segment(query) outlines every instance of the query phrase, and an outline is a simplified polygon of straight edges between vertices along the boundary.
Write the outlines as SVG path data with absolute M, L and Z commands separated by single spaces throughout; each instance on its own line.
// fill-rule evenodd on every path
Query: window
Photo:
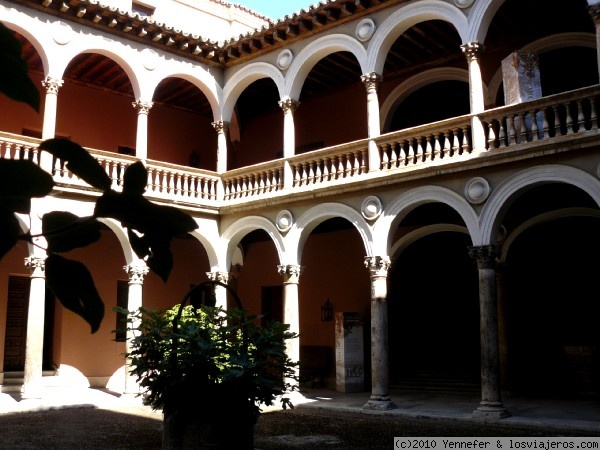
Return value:
M 133 1 L 132 4 L 132 12 L 139 14 L 142 17 L 149 17 L 153 15 L 155 10 L 155 7 L 149 6 L 141 2 L 137 1 Z
M 125 342 L 127 333 L 127 317 L 124 313 L 117 312 L 116 315 L 115 338 L 116 342 Z M 128 304 L 129 282 L 122 280 L 117 280 L 117 306 L 121 308 L 127 308 Z

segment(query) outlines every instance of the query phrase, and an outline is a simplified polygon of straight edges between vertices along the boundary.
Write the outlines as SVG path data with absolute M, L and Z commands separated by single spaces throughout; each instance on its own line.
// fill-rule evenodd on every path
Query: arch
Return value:
M 523 233 L 533 226 L 561 218 L 576 217 L 591 217 L 600 219 L 600 211 L 594 210 L 587 208 L 565 208 L 556 210 L 541 214 L 526 221 L 517 227 L 511 233 L 504 241 L 502 245 L 502 250 L 500 254 L 500 262 L 504 263 L 506 261 L 507 255 L 514 241 Z
M 224 247 L 226 252 L 224 264 L 224 269 L 228 270 L 231 265 L 233 256 L 239 244 L 245 235 L 252 231 L 260 229 L 264 231 L 270 236 L 275 246 L 280 261 L 282 261 L 285 250 L 284 242 L 280 234 L 274 224 L 266 218 L 258 216 L 248 216 L 237 221 L 229 226 L 222 235 L 222 239 L 224 243 Z
M 407 247 L 421 238 L 432 234 L 446 232 L 454 232 L 456 233 L 469 234 L 466 228 L 462 226 L 451 224 L 435 224 L 433 225 L 423 226 L 406 234 L 399 239 L 392 245 L 389 253 L 391 258 L 393 259 Z
M 401 7 L 387 17 L 376 31 L 369 45 L 368 52 L 367 72 L 373 71 L 382 74 L 387 55 L 395 40 L 409 28 L 418 23 L 430 20 L 444 20 L 453 25 L 457 31 L 463 43 L 467 42 L 468 30 L 467 18 L 458 8 L 448 3 L 437 0 L 422 0 L 422 1 Z
M 508 209 L 518 192 L 543 184 L 552 183 L 567 183 L 579 188 L 585 192 L 600 206 L 600 181 L 596 178 L 580 169 L 568 166 L 555 164 L 532 168 L 523 170 L 508 178 L 492 192 L 481 213 L 480 225 L 481 233 L 479 240 L 473 245 L 487 245 L 495 243 L 503 213 Z
M 365 256 L 374 256 L 371 249 L 372 237 L 372 231 L 360 213 L 346 205 L 338 203 L 324 203 L 311 208 L 300 216 L 291 229 L 287 237 L 289 253 L 286 255 L 289 260 L 286 264 L 299 264 L 301 260 L 303 248 L 309 236 L 316 227 L 321 223 L 329 219 L 336 218 L 343 218 L 352 224 L 357 230 L 362 240 L 365 250 Z
M 128 265 L 139 259 L 132 249 L 127 235 L 127 231 L 121 226 L 119 222 L 113 219 L 105 218 L 98 218 L 97 220 L 107 226 L 114 234 L 118 240 L 123 252 L 124 258 L 125 256 L 126 265 Z
M 20 34 L 29 41 L 36 51 L 40 57 L 44 70 L 44 77 L 48 74 L 50 70 L 50 64 L 48 56 L 42 43 L 38 40 L 36 36 L 31 33 L 28 29 L 14 22 L 8 20 L 2 19 L 2 23 L 8 28 Z
M 403 82 L 388 94 L 380 109 L 380 120 L 383 125 L 383 130 L 389 130 L 393 114 L 397 106 L 410 95 L 424 86 L 441 81 L 461 81 L 469 84 L 469 75 L 468 70 L 464 69 L 449 67 L 434 68 L 413 76 Z M 486 97 L 488 96 L 486 89 Z
M 390 254 L 392 242 L 391 241 L 394 231 L 395 226 L 405 218 L 407 214 L 419 206 L 427 203 L 438 202 L 448 205 L 458 213 L 464 222 L 470 238 L 474 243 L 479 235 L 479 227 L 478 218 L 475 212 L 469 203 L 461 196 L 447 188 L 436 186 L 423 186 L 425 187 L 412 189 L 398 197 L 385 208 L 382 214 L 373 227 L 373 235 L 375 239 L 374 248 L 380 254 Z
M 353 54 L 357 60 L 361 68 L 362 74 L 368 73 L 366 61 L 367 55 L 362 44 L 358 41 L 350 36 L 338 34 L 333 34 L 318 39 L 304 47 L 293 61 L 285 78 L 285 87 L 284 94 L 293 99 L 299 99 L 304 82 L 310 71 L 319 60 L 335 52 L 347 51 Z
M 465 43 L 468 42 L 477 42 L 484 43 L 489 27 L 496 13 L 505 1 L 506 0 L 479 0 L 474 4 L 472 9 L 469 14 L 468 21 L 468 32 Z
M 269 78 L 273 80 L 282 99 L 284 95 L 284 78 L 280 71 L 274 65 L 262 62 L 257 62 L 246 66 L 231 76 L 225 85 L 223 91 L 223 98 L 222 119 L 225 121 L 230 121 L 236 104 L 239 97 L 246 88 L 253 82 L 263 78 Z

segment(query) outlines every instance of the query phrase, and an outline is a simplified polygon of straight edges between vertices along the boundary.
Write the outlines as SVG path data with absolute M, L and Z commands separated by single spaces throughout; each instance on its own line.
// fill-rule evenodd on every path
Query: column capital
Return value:
M 37 276 L 44 276 L 45 272 L 45 263 L 46 257 L 35 256 L 25 257 L 24 262 L 25 266 L 30 269 L 32 275 Z
M 382 81 L 382 75 L 375 72 L 365 74 L 361 75 L 361 82 L 366 86 L 367 92 L 376 91 Z
M 216 281 L 220 282 L 224 284 L 228 284 L 229 278 L 229 273 L 227 272 L 220 272 L 217 271 L 213 272 L 206 272 L 207 278 L 211 281 Z
M 467 58 L 469 62 L 476 60 L 480 57 L 484 50 L 484 45 L 476 41 L 474 41 L 461 45 L 460 47 L 463 53 Z
M 297 108 L 299 107 L 300 103 L 300 102 L 291 98 L 286 98 L 278 102 L 278 104 L 285 114 L 290 113 L 294 113 Z
M 304 267 L 297 265 L 278 265 L 278 273 L 284 276 L 284 283 L 295 283 L 295 284 L 299 283 L 299 278 L 303 271 Z
M 591 5 L 588 7 L 588 11 L 595 25 L 598 26 L 600 25 L 600 4 L 593 4 L 595 5 Z
M 139 114 L 143 114 L 148 115 L 150 110 L 153 106 L 153 102 L 149 101 L 137 100 L 136 102 L 132 102 L 132 106 L 135 108 L 138 113 Z
M 497 246 L 491 245 L 484 246 L 473 246 L 468 248 L 469 256 L 476 260 L 477 265 L 479 269 L 492 269 L 496 268 L 497 262 L 500 255 L 500 251 Z
M 388 272 L 391 265 L 391 259 L 387 256 L 367 256 L 364 260 L 365 267 L 370 271 L 371 277 L 387 277 Z
M 128 265 L 124 266 L 124 270 L 129 276 L 129 280 L 130 284 L 143 284 L 144 278 L 148 273 L 149 269 L 145 263 L 141 262 L 135 262 Z
M 62 79 L 58 79 L 47 76 L 46 79 L 41 82 L 42 86 L 46 89 L 47 94 L 52 94 L 57 95 L 58 93 L 59 88 L 63 86 L 64 81 Z
M 217 121 L 210 123 L 217 132 L 218 133 L 225 133 L 227 130 L 229 126 L 228 122 L 222 121 Z

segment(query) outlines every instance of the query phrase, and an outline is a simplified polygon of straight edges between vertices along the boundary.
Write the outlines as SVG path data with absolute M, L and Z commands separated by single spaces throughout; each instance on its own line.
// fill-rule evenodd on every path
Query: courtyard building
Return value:
M 218 0 L 2 0 L 0 21 L 16 35 L 43 102 L 39 112 L 6 97 L 0 98 L 0 158 L 31 159 L 51 173 L 57 185 L 51 196 L 33 201 L 31 215 L 19 217 L 23 233 L 39 233 L 43 214 L 57 209 L 90 216 L 99 192 L 79 180 L 57 159 L 47 158 L 37 150 L 43 139 L 63 136 L 84 146 L 102 165 L 119 191 L 126 166 L 141 160 L 148 170 L 147 197 L 153 202 L 177 207 L 194 217 L 200 228 L 173 241 L 174 269 L 165 283 L 135 256 L 122 225 L 105 219 L 101 242 L 69 254 L 90 268 L 107 312 L 96 334 L 81 318 L 61 306 L 44 284 L 44 247 L 19 244 L 0 261 L 0 368 L 5 388 L 11 377 L 23 377 L 22 397 L 39 398 L 48 383 L 108 388 L 125 394 L 136 390 L 135 382 L 126 376 L 127 335 L 113 306 L 165 309 L 179 303 L 191 285 L 214 279 L 233 287 L 250 313 L 289 324 L 301 337 L 288 346 L 289 357 L 300 362 L 300 382 L 345 392 L 370 391 L 365 408 L 384 410 L 397 407 L 390 392 L 411 389 L 481 392 L 481 403 L 473 405 L 474 416 L 497 419 L 511 415 L 504 399 L 516 395 L 585 399 L 600 394 L 600 300 L 596 283 L 600 274 L 600 184 L 599 81 L 600 3 L 596 0 L 324 0 L 274 21 L 241 6 Z M 223 288 L 216 299 L 223 308 L 232 302 Z

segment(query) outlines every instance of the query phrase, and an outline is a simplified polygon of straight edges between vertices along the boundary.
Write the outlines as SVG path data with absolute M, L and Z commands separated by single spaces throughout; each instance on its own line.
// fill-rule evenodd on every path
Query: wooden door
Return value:
M 8 284 L 8 295 L 5 338 L 4 365 L 4 371 L 20 371 L 24 370 L 26 337 L 29 297 L 30 283 L 30 278 L 25 276 L 10 276 Z

